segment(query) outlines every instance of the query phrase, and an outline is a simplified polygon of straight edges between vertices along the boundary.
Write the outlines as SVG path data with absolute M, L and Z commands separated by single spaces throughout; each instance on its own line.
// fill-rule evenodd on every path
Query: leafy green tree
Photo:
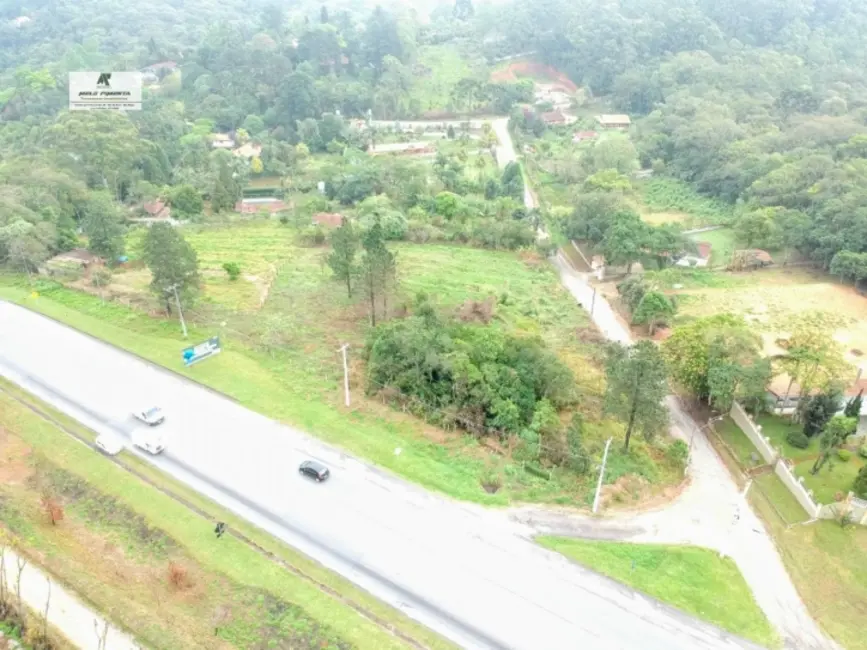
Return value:
M 638 324 L 646 324 L 648 327 L 648 332 L 651 336 L 656 332 L 656 328 L 661 324 L 666 324 L 676 311 L 675 306 L 669 298 L 660 292 L 656 291 L 651 291 L 644 294 L 637 306 L 633 314 L 633 323 Z
M 699 399 L 711 400 L 710 372 L 715 366 L 731 364 L 751 365 L 761 357 L 761 339 L 742 318 L 729 314 L 720 314 L 699 319 L 676 328 L 673 333 L 662 345 L 662 351 L 666 359 L 673 381 Z
M 382 313 L 387 316 L 387 295 L 394 282 L 396 274 L 396 256 L 385 246 L 385 238 L 381 226 L 377 221 L 365 234 L 362 241 L 364 252 L 361 264 L 361 277 L 369 305 L 369 315 L 371 327 L 375 327 L 377 320 L 377 300 L 383 303 Z
M 772 208 L 765 208 L 744 213 L 735 224 L 735 229 L 738 235 L 749 248 L 772 248 L 778 239 L 778 230 L 773 216 L 776 211 Z
M 624 451 L 628 451 L 630 440 L 633 432 L 637 427 L 648 440 L 663 430 L 668 420 L 667 412 L 662 402 L 667 392 L 666 369 L 664 360 L 655 344 L 649 341 L 640 341 L 630 348 L 614 344 L 609 347 L 606 363 L 606 375 L 605 412 L 615 416 L 626 424 Z
M 811 438 L 823 431 L 828 423 L 840 409 L 840 396 L 837 392 L 819 393 L 809 398 L 802 398 L 801 415 L 804 427 L 803 432 L 807 437 Z
M 838 416 L 831 418 L 824 427 L 819 441 L 820 445 L 820 453 L 809 472 L 814 475 L 818 473 L 828 460 L 832 452 L 840 448 L 845 442 L 848 437 L 854 433 L 857 427 L 857 419 Z
M 351 222 L 345 217 L 340 227 L 334 231 L 331 237 L 332 251 L 328 258 L 328 263 L 332 270 L 336 279 L 346 284 L 348 297 L 352 297 L 352 288 L 353 278 L 357 275 L 358 271 L 356 260 L 359 244 L 358 237 L 354 231 Z
M 786 340 L 785 354 L 775 358 L 775 363 L 791 377 L 785 396 L 786 400 L 793 384 L 797 383 L 800 388 L 801 396 L 808 395 L 817 389 L 825 389 L 839 383 L 850 369 L 843 356 L 841 346 L 820 322 L 813 322 L 812 314 L 805 314 L 792 325 L 792 335 Z
M 82 230 L 88 241 L 87 248 L 93 253 L 103 258 L 110 264 L 114 264 L 124 251 L 124 230 L 118 206 L 109 193 L 102 192 L 92 192 L 83 206 L 81 224 Z
M 235 262 L 227 262 L 222 265 L 222 267 L 226 272 L 231 282 L 239 279 L 241 272 L 241 268 L 239 264 Z
M 858 498 L 867 499 L 867 464 L 864 464 L 859 471 L 852 485 L 852 490 Z
M 142 247 L 143 258 L 151 272 L 152 278 L 150 289 L 159 299 L 163 300 L 168 314 L 172 313 L 172 300 L 176 293 L 181 304 L 188 304 L 192 302 L 200 290 L 200 281 L 197 256 L 195 251 L 183 237 L 177 229 L 166 223 L 155 223 L 149 228 Z
M 856 418 L 860 417 L 863 401 L 863 389 L 856 396 L 847 401 L 844 411 L 844 416 L 848 418 Z
M 645 225 L 632 217 L 633 213 L 618 213 L 612 223 L 607 229 L 601 244 L 602 251 L 604 255 L 606 264 L 612 266 L 626 266 L 627 275 L 631 272 L 632 266 L 642 253 L 648 238 L 648 231 Z
M 202 197 L 194 187 L 184 184 L 175 186 L 171 190 L 169 197 L 169 201 L 175 215 L 180 218 L 190 218 L 201 214 L 204 208 L 204 203 Z

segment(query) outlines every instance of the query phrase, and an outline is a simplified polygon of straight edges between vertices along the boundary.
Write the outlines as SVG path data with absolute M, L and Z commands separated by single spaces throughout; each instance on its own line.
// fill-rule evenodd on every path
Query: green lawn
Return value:
M 755 446 L 731 418 L 727 417 L 714 425 L 715 430 L 719 435 L 735 453 L 738 461 L 742 467 L 749 468 L 758 465 L 766 464 L 764 460 L 758 453 Z M 758 462 L 753 462 L 752 458 L 752 454 L 756 454 L 759 458 Z
M 539 537 L 537 541 L 579 563 L 740 636 L 750 639 L 766 646 L 778 646 L 778 640 L 768 621 L 755 602 L 751 592 L 735 564 L 730 558 L 721 558 L 716 552 L 698 547 L 651 545 L 589 541 L 554 537 Z
M 29 482 L 7 481 L 0 489 L 2 522 L 26 541 L 25 549 L 42 556 L 52 572 L 152 648 L 229 647 L 222 643 L 201 642 L 210 634 L 214 606 L 228 605 L 231 613 L 219 636 L 233 647 L 250 648 L 261 642 L 288 643 L 295 648 L 385 648 L 397 650 L 408 646 L 370 617 L 385 621 L 426 646 L 445 650 L 452 645 L 315 563 L 211 503 L 184 490 L 149 467 L 145 473 L 163 489 L 190 501 L 209 516 L 205 519 L 163 492 L 150 486 L 101 455 L 73 440 L 55 425 L 11 398 L 15 394 L 86 439 L 93 439 L 92 433 L 3 381 L 0 386 L 0 428 L 32 448 L 41 482 L 63 497 L 67 518 L 56 527 L 49 526 L 37 508 L 39 491 Z M 216 542 L 212 530 L 213 520 L 224 520 L 304 576 L 282 567 L 231 535 Z M 170 560 L 188 567 L 193 584 L 191 594 L 178 596 L 160 578 Z M 3 437 L 5 477 L 14 469 L 9 460 L 23 451 L 10 446 L 11 435 Z M 120 459 L 140 471 L 147 466 L 123 451 Z M 191 637 L 198 625 L 205 636 Z M 123 558 L 112 558 L 118 548 Z
M 822 521 L 786 528 L 765 500 L 751 490 L 749 494 L 750 501 L 765 521 L 771 532 L 788 571 L 811 614 L 830 635 L 848 650 L 865 649 L 864 622 L 867 618 L 867 555 L 867 528 L 858 526 L 843 530 L 836 522 Z
M 473 76 L 473 71 L 466 59 L 452 46 L 427 46 L 420 49 L 418 59 L 418 64 L 431 70 L 414 76 L 414 82 L 411 92 L 412 99 L 419 101 L 419 107 L 422 112 L 447 109 L 451 102 L 451 94 L 454 87 L 460 79 Z
M 815 460 L 807 460 L 795 465 L 794 471 L 796 475 L 804 477 L 804 485 L 809 489 L 813 490 L 815 500 L 822 504 L 833 504 L 837 494 L 845 495 L 852 489 L 852 485 L 860 469 L 866 462 L 854 452 L 851 458 L 845 462 L 839 459 L 835 453 L 831 457 L 815 476 L 810 472 Z
M 749 493 L 755 489 L 772 504 L 777 516 L 782 518 L 789 525 L 807 521 L 811 517 L 775 473 L 769 472 L 754 478 L 754 484 Z
M 690 236 L 695 242 L 709 242 L 712 246 L 710 266 L 726 266 L 731 262 L 733 253 L 737 246 L 735 234 L 731 228 L 725 228 L 717 230 L 702 232 Z

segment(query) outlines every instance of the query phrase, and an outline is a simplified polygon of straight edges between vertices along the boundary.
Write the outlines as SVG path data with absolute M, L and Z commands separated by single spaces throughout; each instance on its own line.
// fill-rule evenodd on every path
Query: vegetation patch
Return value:
M 537 541 L 579 563 L 740 636 L 767 646 L 777 646 L 779 642 L 769 623 L 755 601 L 749 588 L 733 560 L 720 557 L 717 552 L 697 547 L 652 545 L 589 541 L 555 537 L 539 537 Z

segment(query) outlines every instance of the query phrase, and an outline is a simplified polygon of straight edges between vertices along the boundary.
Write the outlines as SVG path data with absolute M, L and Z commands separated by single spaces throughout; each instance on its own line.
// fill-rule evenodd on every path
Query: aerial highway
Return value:
M 501 513 L 459 503 L 406 482 L 288 426 L 247 409 L 228 398 L 21 307 L 0 300 L 0 374 L 98 432 L 111 432 L 126 439 L 143 424 L 131 417 L 132 410 L 156 404 L 164 410 L 167 420 L 159 426 L 168 448 L 157 457 L 133 449 L 157 467 L 295 547 L 463 647 L 475 649 L 553 650 L 592 649 L 688 650 L 750 648 L 755 646 L 604 578 L 534 544 L 527 530 Z M 300 476 L 296 468 L 305 459 L 317 459 L 331 467 L 331 480 L 320 484 Z

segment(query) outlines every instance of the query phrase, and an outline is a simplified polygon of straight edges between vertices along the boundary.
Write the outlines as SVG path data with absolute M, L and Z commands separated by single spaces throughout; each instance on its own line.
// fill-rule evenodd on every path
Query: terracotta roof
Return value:
M 712 249 L 712 243 L 704 241 L 699 241 L 701 242 L 697 242 L 697 248 L 698 254 L 701 259 L 709 259 L 711 255 Z
M 160 216 L 165 212 L 167 212 L 167 204 L 160 200 L 155 200 L 157 201 L 147 202 L 142 205 L 142 209 L 150 215 L 155 217 Z
M 264 209 L 273 214 L 288 207 L 283 201 L 276 200 L 278 201 L 258 202 L 247 202 L 243 201 L 236 203 L 235 210 L 243 214 L 255 214 Z
M 592 139 L 598 137 L 598 133 L 594 131 L 582 131 L 580 132 L 575 132 L 573 135 L 573 141 L 576 140 Z
M 324 226 L 333 227 L 337 227 L 341 226 L 344 216 L 337 213 L 329 213 L 321 212 L 313 215 L 312 219 L 316 223 Z
M 544 122 L 550 124 L 566 124 L 566 117 L 559 111 L 552 111 L 550 112 L 542 113 L 539 118 Z
M 773 260 L 768 252 L 760 249 L 750 249 L 745 252 L 747 252 L 754 256 L 753 257 L 759 261 L 768 263 L 772 263 Z

